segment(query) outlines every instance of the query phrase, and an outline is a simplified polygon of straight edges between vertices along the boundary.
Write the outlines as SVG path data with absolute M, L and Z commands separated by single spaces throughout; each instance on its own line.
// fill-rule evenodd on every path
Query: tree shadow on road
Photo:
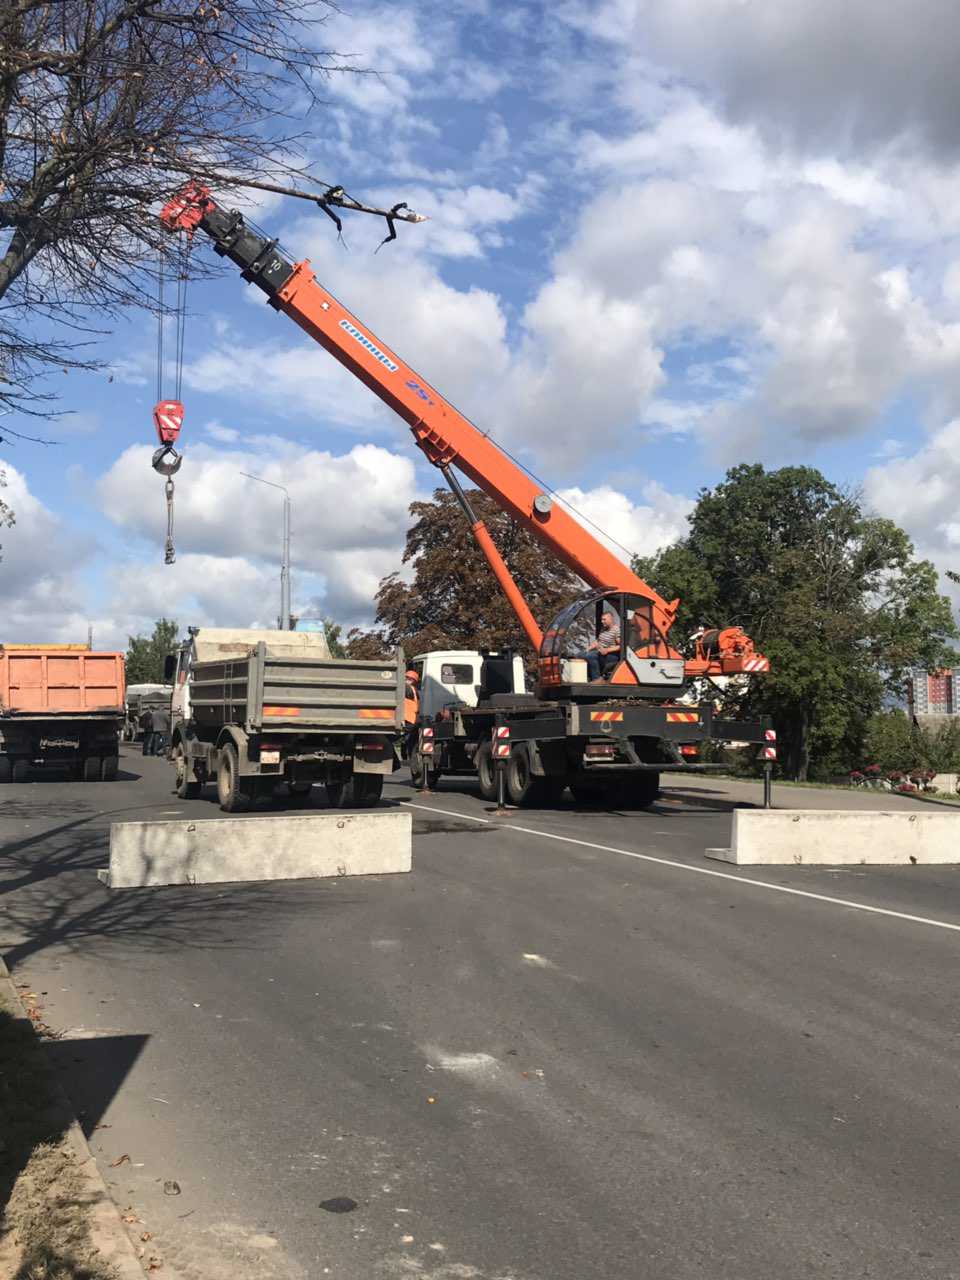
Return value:
M 348 909 L 362 899 L 324 881 L 169 886 L 163 888 L 108 890 L 96 880 L 97 869 L 108 866 L 110 822 L 132 812 L 142 812 L 143 804 L 105 812 L 95 811 L 6 843 L 0 851 L 0 894 L 4 895 L 3 938 L 8 940 L 4 958 L 11 969 L 33 955 L 53 947 L 95 955 L 113 951 L 130 960 L 132 943 L 136 952 L 176 949 L 246 949 L 270 946 L 285 918 L 307 911 Z M 29 818 L 62 817 L 63 801 L 43 806 L 30 804 Z M 68 807 L 75 816 L 78 804 Z

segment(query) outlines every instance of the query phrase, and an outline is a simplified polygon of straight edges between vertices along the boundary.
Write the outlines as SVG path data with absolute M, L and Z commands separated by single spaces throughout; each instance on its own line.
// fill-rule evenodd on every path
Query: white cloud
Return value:
M 296 607 L 316 608 L 346 621 L 369 615 L 379 579 L 398 566 L 408 521 L 408 506 L 416 495 L 413 461 L 371 444 L 360 444 L 341 456 L 264 438 L 257 452 L 197 445 L 186 453 L 184 467 L 176 478 L 175 539 L 179 553 L 176 566 L 144 570 L 140 557 L 116 570 L 113 599 L 119 609 L 129 605 L 139 617 L 159 608 L 207 621 L 221 617 L 236 625 L 273 618 L 279 565 L 281 494 L 242 476 L 247 471 L 290 490 L 292 516 L 291 556 Z M 160 481 L 150 466 L 150 448 L 135 445 L 123 453 L 97 485 L 101 507 L 119 527 L 161 549 L 165 533 L 165 509 Z
M 640 50 L 716 95 L 734 119 L 755 122 L 770 133 L 829 153 L 853 146 L 877 146 L 908 134 L 935 150 L 955 154 L 960 142 L 960 91 L 955 73 L 958 49 L 956 10 L 952 0 L 914 0 L 909 6 L 895 0 L 793 0 L 789 3 L 770 3 L 765 0 L 606 0 L 593 6 L 567 6 L 568 19 L 598 37 L 629 50 Z
M 575 486 L 558 491 L 558 496 L 587 529 L 601 540 L 614 554 L 627 563 L 632 555 L 648 555 L 686 535 L 688 528 L 687 518 L 694 505 L 693 500 L 681 495 L 671 493 L 657 482 L 646 482 L 641 491 L 644 502 L 636 503 L 625 494 L 606 484 L 587 490 Z
M 15 513 L 16 523 L 12 528 L 0 530 L 1 553 L 0 574 L 3 584 L 3 627 L 0 642 L 35 643 L 86 642 L 88 624 L 93 620 L 86 608 L 80 576 L 94 549 L 93 541 L 71 529 L 32 494 L 25 476 L 5 462 L 3 466 L 7 483 L 0 496 Z
M 896 459 L 867 470 L 863 494 L 873 509 L 901 525 L 919 545 L 935 554 L 943 567 L 960 569 L 960 528 L 957 496 L 960 492 L 960 419 L 955 419 L 939 430 L 913 455 Z

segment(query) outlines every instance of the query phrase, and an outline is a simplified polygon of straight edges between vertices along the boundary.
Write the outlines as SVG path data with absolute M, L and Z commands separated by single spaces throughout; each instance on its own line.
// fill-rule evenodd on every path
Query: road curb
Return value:
M 91 1244 L 105 1264 L 113 1269 L 117 1280 L 143 1280 L 144 1271 L 136 1255 L 134 1245 L 121 1220 L 120 1211 L 111 1196 L 73 1111 L 73 1107 L 55 1074 L 51 1081 L 51 1088 L 58 1105 L 70 1119 L 64 1130 L 62 1141 L 74 1157 L 76 1172 L 83 1182 L 88 1213 L 88 1227 Z M 0 991 L 11 1001 L 13 1008 L 24 1010 L 5 962 L 0 957 Z M 24 1013 L 22 1018 L 36 1037 L 34 1025 Z

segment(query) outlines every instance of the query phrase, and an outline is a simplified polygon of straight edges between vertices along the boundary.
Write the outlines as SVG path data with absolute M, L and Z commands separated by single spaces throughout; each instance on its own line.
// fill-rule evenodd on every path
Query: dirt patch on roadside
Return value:
M 72 1119 L 33 1029 L 19 1005 L 13 1005 L 0 988 L 0 1274 L 10 1280 L 114 1280 L 116 1271 L 99 1260 L 90 1238 L 88 1220 L 91 1198 L 87 1183 L 78 1170 L 76 1154 L 65 1138 Z

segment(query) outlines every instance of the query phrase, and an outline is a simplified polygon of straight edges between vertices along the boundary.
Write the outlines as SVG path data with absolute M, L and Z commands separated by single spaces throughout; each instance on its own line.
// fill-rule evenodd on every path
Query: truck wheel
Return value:
M 514 805 L 529 805 L 541 803 L 547 799 L 547 780 L 536 776 L 532 772 L 529 751 L 521 744 L 512 751 L 507 763 L 506 788 L 509 799 Z
M 12 764 L 12 781 L 15 783 L 24 783 L 28 781 L 30 773 L 30 765 L 28 761 L 24 760 L 15 760 Z
M 383 774 L 354 774 L 348 780 L 325 783 L 325 787 L 328 804 L 334 808 L 368 807 L 374 805 L 382 798 Z
M 175 769 L 175 789 L 177 796 L 181 799 L 197 799 L 201 793 L 201 784 L 195 778 L 191 767 L 184 752 L 182 745 L 178 743 L 173 750 L 173 761 Z
M 107 756 L 102 759 L 101 772 L 102 781 L 113 781 L 117 779 L 119 764 L 119 760 L 117 756 Z
M 101 762 L 99 757 L 92 756 L 84 758 L 82 765 L 81 777 L 84 782 L 94 782 L 100 780 L 101 772 Z
M 485 741 L 480 744 L 475 757 L 475 764 L 481 797 L 486 800 L 494 800 L 496 796 L 496 767 L 493 761 L 490 741 Z
M 10 782 L 12 774 L 12 764 L 10 758 L 6 756 L 0 756 L 0 784 Z
M 424 759 L 419 750 L 415 749 L 410 753 L 409 762 L 412 784 L 418 790 L 423 788 L 424 782 L 424 772 L 427 790 L 435 790 L 441 774 L 441 770 L 425 768 Z
M 240 812 L 248 808 L 250 804 L 250 797 L 240 786 L 238 754 L 234 746 L 229 743 L 220 749 L 217 772 L 217 787 L 219 803 L 222 810 L 229 813 Z

